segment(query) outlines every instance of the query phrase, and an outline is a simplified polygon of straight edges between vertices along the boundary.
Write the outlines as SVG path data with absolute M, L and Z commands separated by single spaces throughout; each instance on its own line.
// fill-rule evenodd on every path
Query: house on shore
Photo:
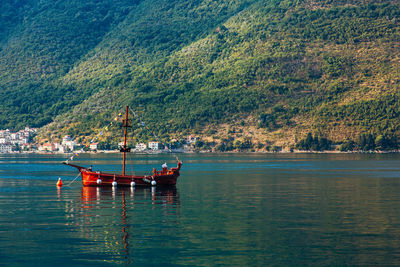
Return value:
M 158 150 L 159 148 L 159 143 L 157 142 L 149 142 L 148 144 L 148 148 L 152 150 Z

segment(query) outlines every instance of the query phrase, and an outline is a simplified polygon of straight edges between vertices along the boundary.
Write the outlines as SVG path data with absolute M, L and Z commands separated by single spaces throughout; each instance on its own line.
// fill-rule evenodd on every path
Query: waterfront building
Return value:
M 12 151 L 12 145 L 8 144 L 0 144 L 0 153 L 11 153 Z
M 146 150 L 147 147 L 146 144 L 142 143 L 137 143 L 135 146 L 136 150 L 138 151 L 142 151 Z
M 76 147 L 76 142 L 74 141 L 73 140 L 69 135 L 65 135 L 67 136 L 64 136 L 61 144 L 67 148 L 67 150 L 74 151 L 75 145 Z
M 39 147 L 38 149 L 39 151 L 54 152 L 56 151 L 55 145 L 52 143 L 46 143 L 40 146 Z
M 89 147 L 91 151 L 92 149 L 93 151 L 98 149 L 98 143 L 91 143 Z
M 159 143 L 157 142 L 149 142 L 148 144 L 148 148 L 152 150 L 158 150 L 159 148 Z

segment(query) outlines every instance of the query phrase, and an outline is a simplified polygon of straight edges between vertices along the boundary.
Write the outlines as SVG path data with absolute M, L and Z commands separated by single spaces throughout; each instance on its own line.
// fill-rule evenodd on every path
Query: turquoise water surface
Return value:
M 147 266 L 385 266 L 400 266 L 400 154 L 183 154 L 178 157 L 184 162 L 176 188 L 83 188 L 79 179 L 67 186 L 77 175 L 76 169 L 60 164 L 66 157 L 54 155 L 0 155 L 0 266 L 103 266 L 124 265 Z M 127 165 L 127 170 L 138 174 L 151 173 L 153 167 L 160 168 L 165 161 L 171 168 L 177 163 L 172 155 L 133 155 L 134 165 Z M 86 166 L 93 165 L 94 170 L 121 171 L 119 154 L 97 154 L 93 155 L 80 155 L 76 163 Z M 55 187 L 58 177 L 62 178 L 64 185 L 60 190 Z

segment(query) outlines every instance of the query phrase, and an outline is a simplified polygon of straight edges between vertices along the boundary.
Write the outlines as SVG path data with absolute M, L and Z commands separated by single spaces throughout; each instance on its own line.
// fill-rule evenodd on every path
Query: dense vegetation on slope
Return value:
M 99 90 L 116 86 L 119 79 L 125 79 L 132 66 L 137 66 L 138 62 L 146 62 L 165 56 L 196 39 L 206 35 L 216 26 L 254 1 L 247 0 L 237 1 L 219 1 L 217 5 L 214 1 L 156 1 L 152 0 L 142 1 L 70 1 L 64 2 L 48 0 L 24 4 L 22 12 L 25 18 L 21 20 L 11 12 L 12 8 L 7 8 L 1 21 L 11 24 L 7 17 L 15 17 L 14 21 L 21 23 L 14 27 L 12 34 L 8 34 L 10 27 L 3 27 L 2 36 L 9 36 L 0 49 L 0 81 L 2 105 L 0 112 L 0 126 L 15 128 L 29 124 L 33 126 L 42 126 L 53 120 L 55 115 L 65 112 Z M 115 80 L 110 82 L 111 77 Z
M 120 22 L 123 18 L 133 7 L 133 2 L 124 0 L 116 1 L 103 0 L 105 1 L 5 1 L 6 10 L 2 12 L 2 21 L 13 25 L 13 31 L 9 26 L 2 29 L 2 41 L 0 53 L 0 97 L 1 101 L 0 118 L 0 125 L 4 127 L 17 128 L 25 125 L 42 126 L 52 121 L 54 116 L 69 109 L 91 95 L 94 89 L 79 91 L 75 88 L 60 84 L 59 79 L 69 72 L 73 65 L 83 57 L 97 45 L 108 31 Z
M 227 1 L 162 1 L 144 0 L 133 5 L 120 1 L 115 2 L 97 1 L 87 10 L 86 5 L 73 1 L 67 7 L 48 0 L 48 8 L 34 13 L 13 30 L 9 27 L 2 34 L 7 41 L 2 45 L 0 70 L 1 98 L 4 102 L 0 111 L 0 125 L 10 127 L 29 125 L 44 125 L 55 119 L 45 130 L 56 138 L 66 133 L 76 136 L 90 135 L 106 125 L 112 114 L 116 114 L 124 105 L 129 104 L 159 137 L 166 139 L 192 133 L 210 137 L 209 141 L 224 147 L 244 148 L 248 146 L 262 148 L 270 143 L 286 146 L 295 144 L 309 132 L 336 142 L 352 140 L 357 141 L 360 135 L 369 133 L 375 136 L 400 136 L 399 119 L 399 25 L 400 5 L 395 1 L 343 1 Z M 148 132 L 137 126 L 136 135 L 139 141 L 148 138 Z M 88 16 L 81 20 L 76 11 L 84 7 Z M 54 21 L 71 23 L 71 28 L 66 28 Z M 56 11 L 59 16 L 49 16 Z M 107 13 L 100 8 L 105 5 Z

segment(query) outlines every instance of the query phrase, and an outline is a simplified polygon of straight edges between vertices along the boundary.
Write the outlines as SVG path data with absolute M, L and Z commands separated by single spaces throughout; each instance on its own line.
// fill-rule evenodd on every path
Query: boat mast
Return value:
M 126 110 L 125 119 L 123 119 L 123 123 L 122 127 L 124 127 L 124 142 L 123 146 L 120 151 L 121 152 L 123 152 L 123 175 L 125 175 L 125 168 L 126 156 L 126 152 L 130 152 L 130 147 L 129 149 L 126 145 L 127 133 L 127 128 L 130 127 L 130 120 L 128 120 L 128 112 L 129 106 L 126 106 Z

